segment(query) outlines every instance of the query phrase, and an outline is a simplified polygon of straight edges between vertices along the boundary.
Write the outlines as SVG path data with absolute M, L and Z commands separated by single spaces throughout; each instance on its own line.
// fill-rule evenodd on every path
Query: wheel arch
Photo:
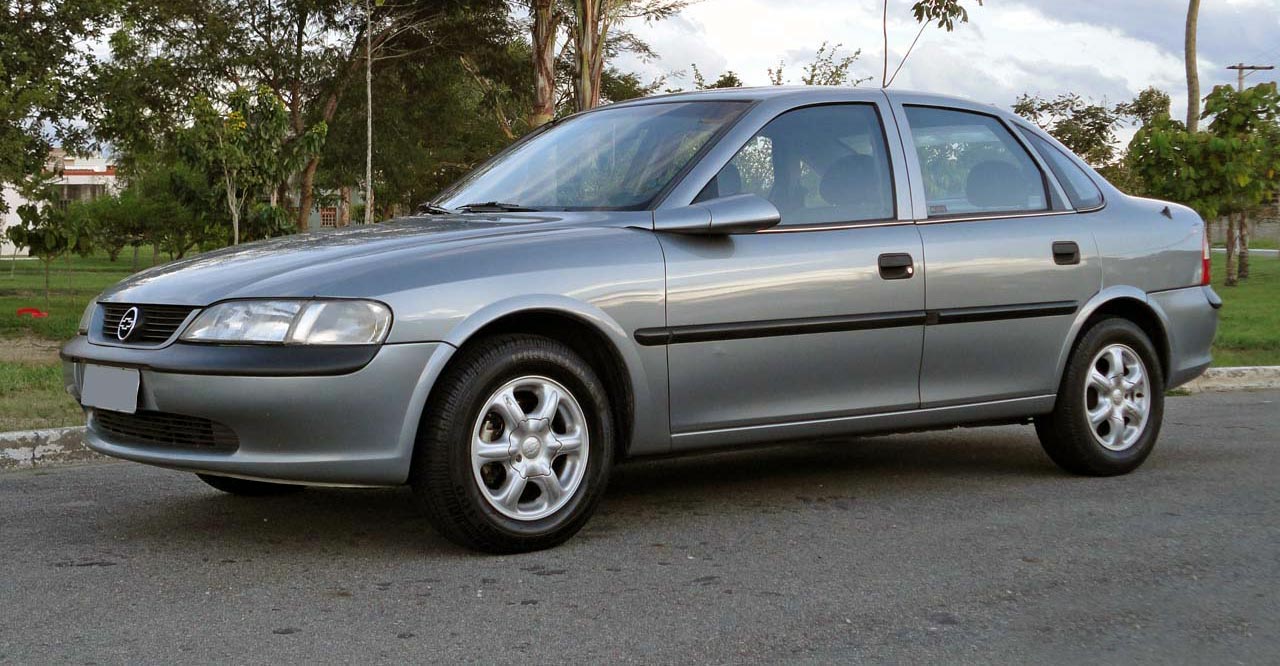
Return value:
M 644 386 L 642 365 L 631 348 L 625 330 L 604 312 L 589 304 L 558 296 L 539 298 L 522 298 L 495 304 L 476 312 L 450 331 L 445 342 L 458 349 L 486 337 L 506 333 L 520 333 L 542 335 L 564 343 L 585 359 L 596 371 L 606 386 L 617 437 L 615 454 L 619 460 L 629 452 L 635 436 L 638 390 Z M 441 375 L 448 367 L 452 358 L 441 369 Z
M 1171 370 L 1172 348 L 1168 332 L 1167 318 L 1147 296 L 1145 292 L 1132 287 L 1112 287 L 1098 293 L 1079 310 L 1075 321 L 1059 358 L 1056 376 L 1061 380 L 1072 352 L 1079 341 L 1095 323 L 1109 317 L 1117 317 L 1131 321 L 1147 335 L 1156 351 L 1163 375 L 1167 383 Z

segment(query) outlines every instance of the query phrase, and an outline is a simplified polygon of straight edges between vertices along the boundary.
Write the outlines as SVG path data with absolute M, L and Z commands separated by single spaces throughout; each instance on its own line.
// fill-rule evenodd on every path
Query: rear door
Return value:
M 1055 394 L 1057 361 L 1078 309 L 1100 289 L 1101 274 L 1095 243 L 1087 225 L 1072 208 L 1042 162 L 1002 118 L 977 110 L 898 102 L 895 107 L 913 167 L 913 190 L 920 229 L 927 266 L 925 307 L 927 312 L 920 383 L 922 408 Z
M 781 225 L 763 232 L 713 237 L 666 234 L 660 236 L 667 263 L 667 346 L 670 370 L 671 424 L 677 448 L 712 442 L 698 434 L 737 428 L 733 441 L 750 441 L 752 427 L 836 418 L 865 413 L 915 408 L 918 403 L 918 374 L 923 326 L 924 285 L 915 272 L 921 251 L 920 238 L 910 216 L 900 141 L 885 136 L 886 103 L 846 103 L 809 106 L 780 113 L 748 140 L 702 190 L 697 201 L 748 192 L 770 199 L 782 214 Z M 786 428 L 757 428 L 762 438 L 785 437 Z M 894 180 L 903 180 L 900 202 Z

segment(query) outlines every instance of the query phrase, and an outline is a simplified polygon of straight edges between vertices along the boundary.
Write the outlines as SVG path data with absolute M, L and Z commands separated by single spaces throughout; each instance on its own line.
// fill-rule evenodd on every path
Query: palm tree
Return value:
M 1185 44 L 1185 62 L 1188 90 L 1187 129 L 1192 132 L 1197 131 L 1200 114 L 1200 91 L 1197 60 L 1197 50 L 1196 46 L 1197 36 L 1198 13 L 1200 0 L 1190 0 L 1186 21 Z

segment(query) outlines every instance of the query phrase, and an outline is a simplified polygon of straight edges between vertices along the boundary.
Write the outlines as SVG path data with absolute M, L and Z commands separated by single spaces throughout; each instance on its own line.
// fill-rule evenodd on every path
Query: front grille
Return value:
M 168 447 L 227 452 L 235 451 L 238 447 L 238 436 L 227 426 L 204 418 L 153 411 L 142 411 L 132 414 L 98 409 L 93 411 L 93 424 L 100 433 L 121 439 L 127 444 L 142 444 Z
M 108 341 L 120 341 L 118 334 L 120 321 L 131 308 L 138 308 L 138 322 L 132 332 L 122 341 L 126 344 L 155 345 L 167 341 L 197 307 L 180 305 L 143 305 L 112 303 L 102 303 L 103 312 L 102 335 Z

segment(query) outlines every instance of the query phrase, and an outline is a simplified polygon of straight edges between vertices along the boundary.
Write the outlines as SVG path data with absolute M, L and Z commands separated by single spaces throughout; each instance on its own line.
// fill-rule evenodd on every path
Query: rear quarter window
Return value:
M 1041 156 L 1063 188 L 1072 206 L 1078 210 L 1096 209 L 1104 204 L 1103 194 L 1092 179 L 1081 167 L 1055 146 L 1034 132 L 1019 126 L 1020 132 Z

